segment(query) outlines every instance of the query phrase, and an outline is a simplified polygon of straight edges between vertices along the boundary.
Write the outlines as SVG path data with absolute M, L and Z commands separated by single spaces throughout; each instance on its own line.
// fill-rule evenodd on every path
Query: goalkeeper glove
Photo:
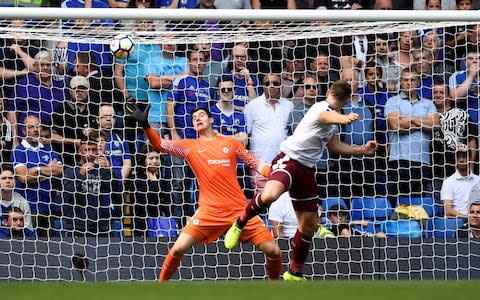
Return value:
M 148 114 L 150 109 L 150 105 L 147 105 L 147 106 L 144 112 L 139 108 L 137 104 L 133 103 L 127 103 L 125 107 L 126 107 L 126 111 L 127 115 L 133 118 L 141 125 L 143 129 L 146 129 L 150 127 L 149 123 L 148 122 Z

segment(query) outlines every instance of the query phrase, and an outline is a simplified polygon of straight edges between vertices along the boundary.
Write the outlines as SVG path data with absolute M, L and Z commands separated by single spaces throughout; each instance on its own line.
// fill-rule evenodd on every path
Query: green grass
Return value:
M 49 299 L 54 300 L 91 300 L 95 299 L 132 300 L 160 299 L 169 300 L 179 299 L 184 300 L 194 299 L 199 300 L 205 299 L 212 300 L 220 299 L 225 300 L 248 300 L 252 299 L 273 300 L 287 299 L 292 300 L 316 299 L 321 300 L 346 299 L 351 300 L 360 300 L 364 299 L 373 300 L 394 300 L 398 299 L 407 300 L 416 299 L 431 300 L 450 300 L 477 299 L 480 281 L 323 281 L 319 280 L 302 283 L 288 282 L 246 281 L 208 281 L 155 283 L 151 282 L 142 283 L 136 282 L 101 283 L 58 283 L 30 282 L 0 283 L 0 292 L 2 299 L 29 300 Z

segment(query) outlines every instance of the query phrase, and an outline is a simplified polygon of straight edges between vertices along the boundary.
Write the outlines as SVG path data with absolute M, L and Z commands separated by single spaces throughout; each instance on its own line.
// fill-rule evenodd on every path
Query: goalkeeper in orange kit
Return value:
M 269 176 L 270 166 L 262 162 L 255 156 L 246 150 L 242 144 L 233 138 L 221 135 L 215 132 L 212 127 L 213 121 L 212 115 L 207 108 L 197 108 L 191 111 L 192 123 L 199 137 L 194 139 L 164 140 L 150 126 L 148 122 L 148 110 L 142 111 L 134 104 L 127 104 L 127 111 L 143 128 L 154 149 L 186 160 L 196 175 L 199 187 L 199 205 L 198 209 L 183 230 L 170 250 L 163 264 L 159 279 L 159 281 L 169 280 L 175 272 L 180 264 L 182 256 L 196 243 L 211 243 L 224 233 L 241 214 L 248 201 L 243 193 L 237 180 L 237 160 L 240 159 L 251 168 L 255 169 L 264 176 Z M 282 261 L 281 252 L 272 235 L 258 216 L 247 223 L 240 238 L 241 243 L 250 241 L 266 254 L 269 279 L 279 279 Z

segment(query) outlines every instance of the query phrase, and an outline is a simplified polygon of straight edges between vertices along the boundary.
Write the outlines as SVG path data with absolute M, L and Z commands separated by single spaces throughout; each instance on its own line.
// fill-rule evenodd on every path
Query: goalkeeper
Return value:
M 243 193 L 237 180 L 237 159 L 241 159 L 246 165 L 257 170 L 266 177 L 270 171 L 270 166 L 263 163 L 255 156 L 246 150 L 240 142 L 230 137 L 223 136 L 215 132 L 212 127 L 213 121 L 212 115 L 207 108 L 195 108 L 191 113 L 193 126 L 199 137 L 194 139 L 164 140 L 150 126 L 148 122 L 148 107 L 145 112 L 141 110 L 134 104 L 127 104 L 127 111 L 143 128 L 154 149 L 186 160 L 196 175 L 199 183 L 199 208 L 185 227 L 169 252 L 163 264 L 159 279 L 159 281 L 169 280 L 178 268 L 182 256 L 195 244 L 200 242 L 207 244 L 212 242 L 222 235 L 239 216 L 247 203 L 247 199 Z M 281 252 L 272 235 L 264 225 L 262 220 L 258 216 L 246 222 L 244 230 L 238 238 L 243 242 L 250 241 L 266 254 L 269 279 L 279 279 L 282 261 Z
M 346 81 L 340 80 L 335 82 L 327 93 L 327 97 L 325 101 L 318 102 L 311 107 L 300 122 L 293 134 L 286 139 L 280 146 L 281 152 L 273 159 L 272 171 L 262 193 L 255 196 L 239 218 L 231 227 L 225 236 L 225 246 L 230 249 L 235 246 L 249 220 L 263 211 L 273 202 L 277 200 L 284 192 L 289 191 L 299 224 L 292 240 L 292 255 L 290 260 L 289 269 L 283 275 L 284 280 L 304 281 L 303 270 L 311 242 L 317 227 L 318 189 L 315 179 L 315 167 L 326 146 L 333 153 L 348 155 L 371 155 L 375 153 L 377 145 L 375 141 L 369 141 L 363 146 L 354 146 L 341 142 L 336 136 L 336 126 L 342 124 L 349 124 L 359 119 L 359 115 L 353 113 L 346 115 L 338 113 L 349 100 L 351 95 L 351 87 Z

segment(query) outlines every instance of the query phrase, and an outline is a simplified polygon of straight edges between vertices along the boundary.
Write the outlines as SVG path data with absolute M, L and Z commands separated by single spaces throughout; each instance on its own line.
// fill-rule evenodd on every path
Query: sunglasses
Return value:
M 471 211 L 468 213 L 473 214 L 480 214 L 480 211 Z
M 278 81 L 267 81 L 263 83 L 265 84 L 263 85 L 267 86 L 280 87 L 281 83 Z
M 225 93 L 232 92 L 233 90 L 233 88 L 231 87 L 224 87 L 220 88 L 221 92 Z
M 310 89 L 317 89 L 317 86 L 316 85 L 306 84 L 304 85 L 305 89 L 309 90 Z

